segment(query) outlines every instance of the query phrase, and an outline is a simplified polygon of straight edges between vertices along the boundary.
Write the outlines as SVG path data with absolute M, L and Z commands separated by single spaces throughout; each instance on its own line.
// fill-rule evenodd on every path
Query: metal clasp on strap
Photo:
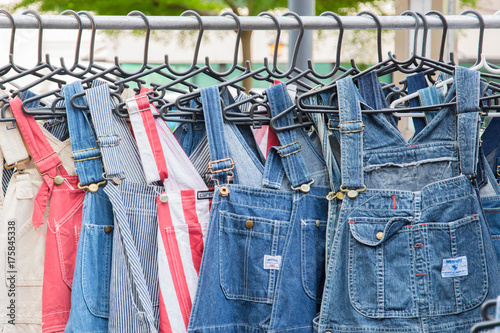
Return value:
M 92 183 L 88 185 L 82 186 L 80 182 L 77 185 L 78 188 L 83 190 L 87 189 L 92 193 L 94 193 L 98 191 L 100 185 L 102 185 L 106 184 L 107 181 L 105 180 L 102 181 L 97 183 Z
M 219 187 L 219 191 L 220 195 L 224 197 L 229 195 L 230 191 L 228 187 L 229 183 L 231 177 L 234 177 L 234 173 L 230 172 L 227 176 L 226 180 L 226 184 L 222 186 L 220 186 L 219 181 L 218 179 L 213 177 L 213 174 L 215 174 L 229 171 L 234 169 L 234 163 L 232 159 L 233 158 L 224 158 L 226 159 L 222 159 L 214 161 L 210 161 L 208 167 L 211 174 L 210 179 Z M 230 162 L 230 166 L 219 170 L 213 170 L 213 164 L 223 162 L 225 161 L 229 161 Z
M 9 164 L 5 163 L 4 165 L 5 169 L 11 169 L 16 168 L 17 170 L 15 174 L 16 175 L 25 173 L 26 166 L 25 164 L 29 162 L 31 160 L 31 156 L 27 156 L 29 157 L 25 159 L 12 164 Z
M 340 189 L 340 191 L 344 193 L 347 193 L 347 197 L 350 199 L 354 199 L 358 197 L 359 193 L 364 192 L 366 189 L 366 185 L 363 185 L 363 189 L 344 189 L 341 184 Z M 342 198 L 343 200 L 343 195 Z
M 497 176 L 500 176 L 500 165 L 498 166 L 497 167 L 496 172 Z
M 351 133 L 355 133 L 363 131 L 365 126 L 361 120 L 356 120 L 352 121 L 348 121 L 340 122 L 338 126 L 337 126 L 340 133 L 343 134 Z M 361 128 L 360 129 L 356 129 L 343 131 L 341 125 L 344 124 L 357 124 L 355 123 L 359 123 L 361 124 Z
M 116 176 L 110 177 L 107 173 L 103 173 L 102 176 L 102 178 L 106 181 L 111 181 L 116 185 L 122 184 L 121 183 L 124 178 L 125 180 L 125 176 L 119 177 L 120 176 Z
M 280 157 L 286 157 L 299 152 L 302 150 L 302 146 L 301 146 L 300 142 L 297 141 L 277 148 L 277 151 Z M 294 146 L 295 145 L 299 146 L 298 147 L 298 149 L 288 152 L 286 152 L 287 148 Z
M 291 187 L 292 190 L 299 190 L 304 193 L 308 193 L 310 190 L 310 186 L 314 183 L 314 179 L 312 179 L 311 182 L 303 184 L 297 187 Z

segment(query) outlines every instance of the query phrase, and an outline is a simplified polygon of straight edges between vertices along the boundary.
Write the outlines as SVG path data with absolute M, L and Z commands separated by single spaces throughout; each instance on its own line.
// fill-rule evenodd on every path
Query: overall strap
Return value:
M 71 146 L 77 174 L 80 182 L 79 187 L 83 185 L 92 192 L 97 192 L 99 185 L 104 184 L 103 173 L 103 169 L 101 155 L 90 120 L 88 112 L 79 110 L 74 108 L 71 103 L 71 97 L 84 91 L 81 82 L 77 81 L 63 87 L 63 91 L 65 98 L 68 128 L 71 138 Z M 86 105 L 86 100 L 84 96 L 75 98 L 76 105 Z
M 347 77 L 338 81 L 337 86 L 339 109 L 339 131 L 341 138 L 341 180 L 342 184 L 340 188 L 343 192 L 347 192 L 350 198 L 356 198 L 358 191 L 365 190 L 363 171 L 363 137 L 362 133 L 364 128 L 362 117 L 360 102 L 357 97 L 356 88 L 351 78 Z
M 165 157 L 152 111 L 150 105 L 149 100 L 146 94 L 141 94 L 126 101 L 128 111 L 131 124 L 133 129 L 142 163 L 148 184 L 160 181 L 163 183 L 168 177 L 168 171 Z
M 302 147 L 298 140 L 296 131 L 301 129 L 292 129 L 278 132 L 277 135 L 281 146 L 275 146 L 270 149 L 267 157 L 266 168 L 264 175 L 264 184 L 270 187 L 276 187 L 277 184 L 281 185 L 282 173 L 279 163 L 281 163 L 293 190 L 300 190 L 303 192 L 309 192 L 310 186 L 314 181 L 309 172 L 306 164 L 301 153 Z M 293 106 L 286 84 L 282 83 L 271 87 L 266 90 L 272 117 L 274 117 Z M 284 116 L 276 120 L 276 127 L 282 127 L 294 124 L 293 117 L 293 112 L 289 112 Z
M 215 181 L 215 185 L 219 185 L 221 195 L 225 197 L 228 193 L 227 185 L 230 177 L 234 175 L 233 170 L 235 167 L 227 145 L 225 141 L 222 110 L 220 102 L 219 90 L 216 85 L 211 87 L 200 89 L 201 99 L 205 120 L 210 153 L 209 171 L 213 180 Z
M 123 169 L 122 160 L 123 156 L 121 156 L 119 146 L 121 138 L 118 128 L 119 125 L 114 117 L 112 111 L 109 92 L 109 87 L 106 85 L 101 85 L 85 90 L 90 111 L 93 121 L 105 166 L 107 177 L 114 181 L 112 185 L 109 181 L 106 186 L 105 190 L 111 200 L 121 200 L 121 194 L 117 187 L 125 176 Z M 130 263 L 128 266 L 132 283 L 136 290 L 146 318 L 147 323 L 149 327 L 149 332 L 157 332 L 153 311 L 153 306 L 149 291 L 147 286 L 137 248 L 136 248 L 127 214 L 123 209 L 114 209 L 115 216 L 120 232 L 127 258 Z
M 456 96 L 458 123 L 458 131 L 457 135 L 461 173 L 472 180 L 476 178 L 476 168 L 478 157 L 480 122 L 479 108 L 480 104 L 480 72 L 457 66 L 456 65 L 454 82 L 456 87 Z
M 425 79 L 425 76 L 423 72 L 420 72 L 406 77 L 408 88 L 407 90 L 409 94 L 415 93 L 421 89 L 428 87 L 428 85 Z M 425 119 L 416 117 L 412 117 L 413 122 L 415 131 L 414 136 L 418 134 L 426 125 Z M 419 100 L 416 96 L 415 98 L 409 100 L 410 107 L 417 107 L 420 105 Z
M 330 197 L 340 190 L 340 169 L 332 149 L 331 144 L 330 138 L 333 134 L 333 132 L 327 128 L 327 125 L 325 121 L 325 114 L 321 113 L 311 113 L 312 119 L 315 125 L 314 125 L 321 143 L 322 149 L 323 154 L 328 171 L 331 193 L 328 198 L 332 198 Z M 312 105 L 315 101 L 316 97 L 314 94 L 311 98 Z
M 108 85 L 99 85 L 85 90 L 86 97 L 96 133 L 97 140 L 102 156 L 105 172 L 103 179 L 110 179 L 117 183 L 126 177 L 122 163 L 122 157 L 118 146 L 121 139 L 116 128 L 111 107 L 109 89 Z
M 42 176 L 44 181 L 35 199 L 35 203 L 33 215 L 33 224 L 35 228 L 44 223 L 44 219 L 43 215 L 47 207 L 47 202 L 51 195 L 54 185 L 61 185 L 64 181 L 64 176 L 67 176 L 68 174 L 58 156 L 49 143 L 33 116 L 27 115 L 21 110 L 22 101 L 17 97 L 9 102 L 18 126 L 34 161 L 36 167 Z

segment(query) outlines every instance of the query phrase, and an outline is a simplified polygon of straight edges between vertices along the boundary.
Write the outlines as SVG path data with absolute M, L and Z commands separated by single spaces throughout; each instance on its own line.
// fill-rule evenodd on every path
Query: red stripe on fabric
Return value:
M 280 144 L 279 140 L 276 133 L 272 130 L 270 126 L 269 126 L 268 130 L 267 145 L 267 152 L 269 152 L 269 149 L 274 146 L 279 146 Z
M 168 263 L 179 305 L 182 314 L 186 329 L 188 325 L 192 305 L 189 290 L 185 276 L 182 259 L 180 254 L 179 247 L 176 237 L 171 215 L 170 208 L 168 203 L 162 203 L 157 197 L 158 209 L 159 225 L 171 226 L 166 230 L 164 227 L 160 230 L 163 241 Z
M 136 101 L 138 105 L 143 122 L 154 157 L 159 172 L 160 178 L 163 181 L 168 178 L 168 171 L 166 163 L 165 158 L 159 137 L 155 122 L 154 117 L 151 111 L 149 101 L 147 97 L 144 95 L 142 96 L 136 96 Z
M 198 219 L 196 207 L 196 192 L 193 190 L 186 190 L 181 192 L 182 204 L 183 211 L 184 213 L 185 221 L 189 226 L 188 230 L 189 234 L 190 246 L 192 259 L 194 267 L 199 276 L 199 273 L 204 246 L 203 239 L 203 233 Z
M 173 332 L 168 316 L 163 298 L 161 291 L 161 288 L 159 288 L 159 333 L 171 333 Z

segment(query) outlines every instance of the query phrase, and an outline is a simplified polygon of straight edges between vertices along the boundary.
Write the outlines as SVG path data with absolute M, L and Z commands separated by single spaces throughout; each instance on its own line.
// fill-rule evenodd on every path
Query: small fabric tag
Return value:
M 443 278 L 449 277 L 453 277 L 464 276 L 468 275 L 467 256 L 462 256 L 460 257 L 447 259 L 443 259 L 442 269 L 441 274 Z
M 17 178 L 16 187 L 16 198 L 19 199 L 32 199 L 33 197 L 33 191 L 31 178 L 29 173 L 26 173 L 22 174 L 17 174 L 15 177 Z
M 197 198 L 198 200 L 205 199 L 213 199 L 214 193 L 214 191 L 212 190 L 210 191 L 198 191 L 197 194 Z
M 281 265 L 281 261 L 282 257 L 280 256 L 276 256 L 264 255 L 264 269 L 270 269 L 279 270 Z

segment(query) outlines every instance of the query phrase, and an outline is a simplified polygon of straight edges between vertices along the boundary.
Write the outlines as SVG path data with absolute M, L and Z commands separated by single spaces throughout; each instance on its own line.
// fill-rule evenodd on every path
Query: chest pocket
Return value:
M 451 222 L 443 222 L 412 224 L 409 219 L 395 218 L 390 219 L 358 217 L 349 219 L 349 232 L 348 278 L 349 292 L 352 305 L 362 315 L 373 318 L 387 318 L 414 317 L 426 315 L 433 316 L 456 314 L 472 309 L 480 305 L 487 293 L 488 287 L 485 256 L 479 216 L 473 215 Z

